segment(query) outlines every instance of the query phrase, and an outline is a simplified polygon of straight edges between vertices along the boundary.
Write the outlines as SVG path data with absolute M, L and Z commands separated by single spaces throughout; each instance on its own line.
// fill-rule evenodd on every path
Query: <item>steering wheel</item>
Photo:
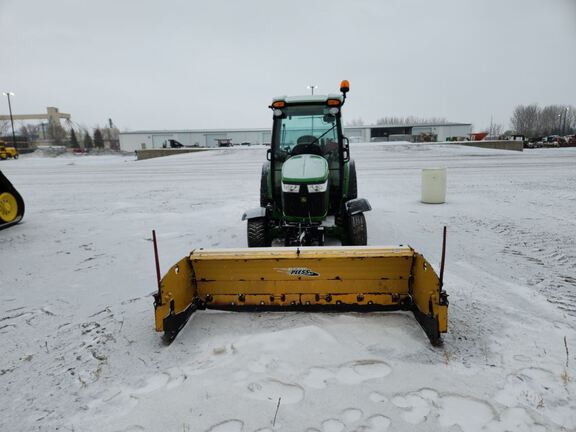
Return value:
M 317 142 L 317 137 L 310 135 L 305 135 L 298 138 L 297 144 L 291 151 L 291 155 L 312 154 L 322 156 L 323 154 L 322 150 L 320 146 Z

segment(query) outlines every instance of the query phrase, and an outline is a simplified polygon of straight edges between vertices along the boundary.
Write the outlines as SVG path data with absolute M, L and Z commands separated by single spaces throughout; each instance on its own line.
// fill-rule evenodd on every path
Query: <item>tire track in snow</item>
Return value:
M 538 225 L 532 224 L 528 227 L 521 226 L 522 221 L 495 222 L 489 220 L 474 218 L 466 218 L 472 226 L 477 226 L 494 234 L 504 242 L 504 246 L 498 253 L 517 260 L 519 265 L 516 277 L 523 279 L 527 285 L 535 288 L 560 309 L 572 316 L 576 316 L 576 252 L 573 239 L 559 232 L 553 232 L 549 230 L 538 229 Z

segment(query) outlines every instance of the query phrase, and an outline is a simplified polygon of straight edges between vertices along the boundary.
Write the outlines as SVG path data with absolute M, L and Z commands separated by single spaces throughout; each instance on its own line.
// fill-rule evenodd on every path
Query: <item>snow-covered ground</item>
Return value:
M 450 296 L 449 329 L 443 348 L 433 348 L 410 313 L 331 314 L 197 312 L 172 345 L 166 347 L 153 329 L 152 293 L 156 283 L 150 230 L 157 229 L 163 271 L 197 247 L 245 247 L 245 224 L 239 220 L 244 210 L 257 205 L 260 167 L 265 155 L 263 148 L 230 149 L 141 161 L 125 156 L 39 158 L 32 155 L 0 163 L 0 167 L 25 197 L 27 209 L 23 224 L 0 232 L 0 431 L 210 431 L 214 432 L 291 431 L 576 431 L 576 149 L 537 149 L 522 153 L 451 146 L 401 145 L 353 145 L 352 155 L 357 161 L 360 195 L 369 199 L 374 210 L 368 214 L 369 244 L 410 244 L 438 267 L 442 226 L 449 226 L 445 287 Z M 448 202 L 443 205 L 420 204 L 420 168 L 448 167 Z

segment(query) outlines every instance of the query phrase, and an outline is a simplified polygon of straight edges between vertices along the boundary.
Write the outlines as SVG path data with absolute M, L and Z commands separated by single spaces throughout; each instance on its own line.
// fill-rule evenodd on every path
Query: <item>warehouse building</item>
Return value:
M 244 143 L 255 144 L 267 144 L 271 142 L 271 130 L 267 128 L 265 129 L 230 129 L 208 130 L 186 130 L 164 131 L 144 131 L 124 132 L 120 133 L 120 146 L 121 150 L 130 152 L 136 150 L 161 148 L 172 140 L 186 147 L 218 147 L 220 140 L 230 139 L 233 144 L 240 144 Z
M 128 152 L 132 152 L 136 150 L 161 148 L 171 143 L 178 143 L 186 147 L 218 147 L 221 140 L 230 140 L 234 144 L 270 144 L 272 132 L 268 127 L 261 129 L 228 129 L 156 131 L 144 131 L 124 132 L 120 133 L 120 150 Z M 447 138 L 458 137 L 463 139 L 468 138 L 472 130 L 472 125 L 468 123 L 441 123 L 443 124 L 381 125 L 344 127 L 344 134 L 353 142 L 398 141 L 446 141 Z
M 447 123 L 429 124 L 391 125 L 380 125 L 349 127 L 344 127 L 344 134 L 353 142 L 403 141 L 416 142 L 427 141 L 445 141 L 450 138 L 457 137 L 463 139 L 469 138 L 472 131 L 472 124 L 468 123 Z

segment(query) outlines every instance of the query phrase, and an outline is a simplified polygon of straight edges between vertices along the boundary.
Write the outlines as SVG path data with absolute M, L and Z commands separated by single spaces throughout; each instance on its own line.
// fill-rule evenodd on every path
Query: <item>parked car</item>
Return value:
M 543 139 L 543 147 L 551 148 L 552 147 L 559 147 L 558 139 L 559 137 L 555 135 L 551 135 L 546 137 Z
M 530 139 L 526 142 L 524 147 L 527 148 L 541 148 L 543 145 L 543 141 L 542 143 L 543 138 L 541 137 L 535 137 L 537 138 L 532 138 Z
M 185 147 L 181 143 L 173 139 L 165 140 L 162 146 L 164 148 L 180 148 Z
M 232 147 L 232 140 L 228 138 L 223 138 L 221 139 L 217 139 L 218 145 L 218 147 Z

